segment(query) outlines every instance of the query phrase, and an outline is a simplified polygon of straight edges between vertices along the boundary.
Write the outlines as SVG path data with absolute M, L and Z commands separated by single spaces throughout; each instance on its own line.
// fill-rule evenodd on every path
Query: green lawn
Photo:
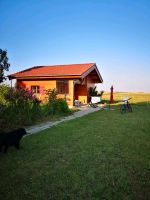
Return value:
M 150 103 L 142 104 L 136 104 L 133 106 L 134 112 L 132 113 L 121 115 L 118 106 L 114 106 L 114 110 L 102 110 L 74 120 L 63 123 L 34 135 L 30 135 L 22 140 L 22 149 L 18 151 L 12 147 L 8 151 L 7 155 L 0 154 L 0 200 L 46 200 L 51 199 L 62 200 L 81 200 L 124 200 L 133 199 L 137 200 L 142 199 L 147 200 L 150 195 L 149 189 L 150 187 Z

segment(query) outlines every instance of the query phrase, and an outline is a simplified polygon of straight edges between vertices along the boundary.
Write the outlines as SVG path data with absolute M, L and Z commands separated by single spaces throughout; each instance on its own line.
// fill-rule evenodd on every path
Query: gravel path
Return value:
M 58 124 L 62 123 L 62 122 L 70 120 L 81 117 L 90 113 L 97 111 L 101 109 L 100 107 L 95 108 L 87 107 L 82 107 L 84 108 L 80 108 L 80 111 L 74 112 L 74 114 L 63 118 L 58 121 L 50 122 L 52 121 L 42 123 L 37 125 L 31 126 L 27 128 L 26 127 L 26 131 L 30 133 L 29 135 L 32 134 L 34 134 L 38 132 L 49 128 Z

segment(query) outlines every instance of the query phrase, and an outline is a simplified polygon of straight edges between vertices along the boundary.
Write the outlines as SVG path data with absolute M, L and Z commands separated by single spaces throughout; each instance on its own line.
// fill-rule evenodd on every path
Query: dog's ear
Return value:
M 21 128 L 21 131 L 23 135 L 24 135 L 28 134 L 25 128 Z
M 24 134 L 26 135 L 31 134 L 25 130 L 27 129 L 24 129 Z

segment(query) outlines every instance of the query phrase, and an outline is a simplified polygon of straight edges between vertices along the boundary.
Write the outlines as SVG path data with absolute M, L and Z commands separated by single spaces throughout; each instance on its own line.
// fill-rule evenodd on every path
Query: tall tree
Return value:
M 0 83 L 3 82 L 6 78 L 4 75 L 4 71 L 8 71 L 10 66 L 10 64 L 8 62 L 7 51 L 5 50 L 0 49 Z

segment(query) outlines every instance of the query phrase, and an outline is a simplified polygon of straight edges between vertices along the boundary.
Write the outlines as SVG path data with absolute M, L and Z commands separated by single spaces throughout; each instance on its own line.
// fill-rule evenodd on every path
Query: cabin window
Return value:
M 31 90 L 33 94 L 37 94 L 40 93 L 40 87 L 36 85 L 32 85 L 34 86 L 31 86 Z
M 58 94 L 68 94 L 69 92 L 69 87 L 68 80 L 60 80 L 56 81 L 57 90 Z

